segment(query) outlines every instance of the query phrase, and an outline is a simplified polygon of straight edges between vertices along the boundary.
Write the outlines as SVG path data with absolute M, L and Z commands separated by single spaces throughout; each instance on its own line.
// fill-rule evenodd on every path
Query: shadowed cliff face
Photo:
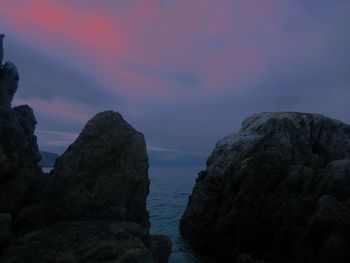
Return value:
M 222 262 L 255 262 L 254 258 L 268 262 L 349 262 L 350 256 L 349 249 L 350 239 L 350 126 L 338 121 L 316 114 L 290 113 L 264 113 L 254 115 L 244 121 L 240 131 L 219 141 L 207 162 L 207 169 L 199 174 L 180 226 L 182 234 L 197 250 Z
M 109 111 L 98 114 L 88 122 L 77 139 L 56 162 L 51 175 L 44 175 L 38 165 L 40 156 L 34 132 L 36 120 L 32 109 L 26 105 L 12 108 L 11 103 L 18 86 L 19 77 L 15 65 L 8 62 L 1 67 L 0 88 L 0 262 L 109 262 L 113 261 L 124 262 L 167 262 L 171 249 L 171 241 L 167 237 L 149 235 L 149 219 L 146 207 L 146 199 L 149 192 L 148 161 L 144 137 L 123 119 L 119 113 Z

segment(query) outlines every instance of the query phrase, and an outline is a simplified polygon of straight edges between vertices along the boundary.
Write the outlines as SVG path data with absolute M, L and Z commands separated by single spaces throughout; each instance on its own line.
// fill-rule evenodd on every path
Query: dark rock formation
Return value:
M 118 112 L 106 111 L 98 114 L 88 122 L 83 130 L 74 143 L 57 159 L 54 168 L 40 186 L 31 205 L 24 208 L 19 212 L 14 222 L 16 231 L 23 234 L 28 233 L 21 238 L 21 243 L 13 247 L 4 254 L 5 261 L 28 259 L 27 262 L 67 260 L 71 262 L 103 262 L 117 259 L 121 262 L 167 262 L 171 249 L 171 241 L 165 236 L 158 245 L 159 250 L 154 249 L 154 238 L 149 235 L 149 219 L 146 207 L 146 199 L 149 191 L 148 162 L 144 137 L 127 123 Z M 35 229 L 40 231 L 32 234 Z M 54 236 L 54 241 L 49 240 Z M 41 251 L 39 254 L 33 251 Z
M 350 126 L 338 121 L 316 114 L 290 113 L 263 113 L 258 115 L 254 115 L 244 121 L 240 131 L 219 141 L 207 162 L 207 169 L 199 174 L 187 207 L 180 223 L 180 228 L 183 235 L 196 249 L 220 262 L 253 262 L 257 259 L 262 260 L 257 262 L 350 262 L 350 176 Z
M 11 107 L 12 98 L 17 89 L 18 77 L 16 67 L 10 63 L 5 63 L 0 80 L 0 258 L 1 262 L 167 262 L 171 249 L 171 241 L 166 237 L 152 237 L 149 233 L 149 217 L 146 208 L 146 199 L 149 191 L 148 162 L 144 137 L 126 122 L 119 113 L 109 111 L 98 114 L 89 121 L 77 139 L 56 162 L 50 175 L 44 175 L 38 165 L 40 157 L 34 133 L 36 122 L 32 109 L 28 106 Z
M 118 220 L 136 222 L 149 229 L 149 219 L 146 207 L 146 200 L 149 192 L 148 161 L 144 137 L 125 121 L 119 113 L 107 111 L 98 114 L 88 122 L 83 130 L 76 140 L 56 161 L 54 168 L 51 173 L 43 183 L 36 195 L 34 204 L 22 210 L 17 218 L 16 225 L 19 228 L 32 230 L 61 221 L 68 220 Z
M 32 191 L 34 186 L 41 176 L 41 171 L 38 165 L 40 158 L 34 132 L 36 121 L 32 109 L 28 106 L 22 106 L 11 108 L 13 96 L 17 89 L 19 79 L 16 67 L 11 63 L 7 62 L 2 68 L 2 72 L 0 76 L 0 169 L 0 213 L 10 213 L 14 216 L 23 207 L 28 204 L 31 199 Z M 0 43 L 2 43 L 2 37 L 0 36 Z
M 57 192 L 57 203 L 56 207 L 59 217 L 74 218 L 89 218 L 107 219 L 116 218 L 139 223 L 145 227 L 149 227 L 149 220 L 146 208 L 146 200 L 149 192 L 148 161 L 144 137 L 125 121 L 120 114 L 110 111 L 98 114 L 88 122 L 76 141 L 68 148 L 62 156 L 58 158 L 51 174 L 52 180 L 58 189 L 49 188 L 48 193 Z
M 39 163 L 41 167 L 53 167 L 55 163 L 56 159 L 60 156 L 58 154 L 44 151 L 40 151 L 41 159 L 40 163 Z

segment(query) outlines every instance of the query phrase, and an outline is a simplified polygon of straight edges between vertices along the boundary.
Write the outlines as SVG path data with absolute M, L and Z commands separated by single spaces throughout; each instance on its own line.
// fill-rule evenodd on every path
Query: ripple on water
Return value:
M 170 263 L 192 262 L 197 263 L 201 262 L 200 258 L 194 254 L 181 237 L 178 229 L 179 227 L 179 221 L 184 211 L 190 194 L 194 185 L 197 174 L 201 167 L 186 167 L 182 168 L 166 167 L 158 167 L 154 168 L 150 167 L 149 173 L 151 181 L 150 192 L 148 199 L 148 210 L 150 214 L 151 228 L 151 234 L 161 234 L 169 236 L 172 239 L 173 245 L 172 253 L 169 260 Z

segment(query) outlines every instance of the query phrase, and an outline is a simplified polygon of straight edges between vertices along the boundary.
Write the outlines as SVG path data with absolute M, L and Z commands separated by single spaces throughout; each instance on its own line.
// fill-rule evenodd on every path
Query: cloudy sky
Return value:
M 261 111 L 291 111 L 318 112 L 350 123 L 350 0 L 102 0 L 0 0 L 0 31 L 5 33 L 5 59 L 16 63 L 20 74 L 20 86 L 13 105 L 28 104 L 33 107 L 39 123 L 36 131 L 41 149 L 61 153 L 73 141 L 88 119 L 100 111 L 111 109 L 119 112 L 137 129 L 145 134 L 148 147 L 157 160 L 165 157 L 175 161 L 195 159 L 204 161 L 218 139 L 236 131 L 245 117 Z

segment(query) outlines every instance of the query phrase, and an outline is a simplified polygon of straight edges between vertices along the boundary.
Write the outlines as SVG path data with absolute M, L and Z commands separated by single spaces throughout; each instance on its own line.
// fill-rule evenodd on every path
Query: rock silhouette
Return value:
M 14 64 L 8 62 L 4 65 L 0 65 L 1 70 L 0 79 L 0 167 L 0 212 L 15 214 L 24 206 L 30 202 L 33 189 L 36 183 L 40 178 L 41 174 L 41 170 L 38 164 L 40 156 L 34 133 L 36 122 L 32 109 L 28 106 L 11 107 L 12 100 L 18 86 L 19 79 L 17 70 Z M 2 36 L 0 36 L 0 49 L 2 52 Z
M 18 86 L 18 74 L 15 66 L 8 62 L 2 68 L 0 80 L 0 257 L 0 262 L 153 262 L 167 262 L 171 249 L 171 240 L 164 236 L 151 236 L 149 232 L 150 226 L 148 213 L 146 209 L 146 199 L 149 192 L 148 161 L 144 137 L 122 118 L 119 113 L 108 111 L 99 113 L 87 123 L 79 136 L 57 160 L 50 175 L 44 175 L 39 165 L 40 155 L 34 133 L 36 122 L 33 111 L 28 105 L 12 108 L 11 103 Z
M 276 113 L 265 112 L 251 116 L 243 122 L 240 131 L 219 141 L 207 162 L 207 167 L 205 171 L 200 172 L 185 212 L 180 223 L 181 232 L 194 248 L 220 262 L 350 262 L 350 226 L 350 126 L 318 114 L 310 114 L 286 112 Z

